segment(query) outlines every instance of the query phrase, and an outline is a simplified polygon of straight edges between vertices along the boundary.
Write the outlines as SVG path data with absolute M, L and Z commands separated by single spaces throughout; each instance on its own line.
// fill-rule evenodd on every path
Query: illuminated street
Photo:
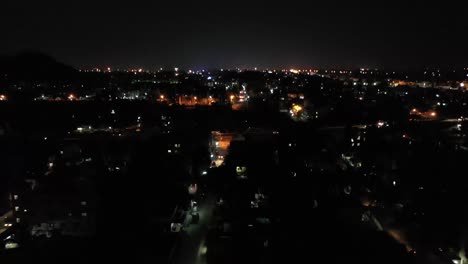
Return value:
M 7 212 L 7 213 L 0 217 L 0 235 L 9 229 L 10 227 L 4 225 L 8 225 L 11 224 L 11 219 L 8 218 L 11 218 L 13 215 L 13 211 L 12 211 Z
M 294 1 L 275 4 L 265 1 L 155 1 L 143 0 L 121 5 L 113 1 L 2 1 L 0 58 L 0 264 L 43 263 L 90 264 L 96 263 L 155 264 L 468 264 L 468 166 L 468 1 L 424 1 L 374 1 L 370 3 L 359 1 Z
M 213 228 L 213 210 L 215 206 L 215 198 L 209 195 L 204 201 L 199 202 L 198 209 L 200 218 L 198 224 L 191 224 L 183 229 L 186 229 L 180 233 L 180 240 L 177 248 L 173 256 L 171 263 L 178 264 L 206 264 L 206 253 L 208 249 L 206 247 L 206 237 L 210 228 Z M 192 217 L 188 216 L 188 221 L 190 221 Z

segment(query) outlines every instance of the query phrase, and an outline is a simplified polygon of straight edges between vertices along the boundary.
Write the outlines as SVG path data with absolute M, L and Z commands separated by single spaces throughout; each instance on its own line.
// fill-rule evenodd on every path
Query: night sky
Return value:
M 377 67 L 405 69 L 429 66 L 454 67 L 468 67 L 468 12 L 464 5 L 441 0 L 434 4 L 411 1 L 413 3 L 374 1 L 380 4 L 366 4 L 355 1 L 328 2 L 327 4 L 317 1 L 283 1 L 276 3 L 272 1 L 127 1 L 126 5 L 114 1 L 62 1 L 27 1 L 15 0 L 0 4 L 0 53 L 6 55 L 26 50 L 41 51 L 50 54 L 59 60 L 77 67 L 139 67 L 152 68 L 177 66 L 182 68 L 231 67 L 287 68 L 292 67 Z

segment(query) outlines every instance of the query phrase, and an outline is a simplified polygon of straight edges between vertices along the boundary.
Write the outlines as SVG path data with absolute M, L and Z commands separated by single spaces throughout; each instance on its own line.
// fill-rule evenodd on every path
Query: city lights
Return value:
M 387 3 L 307 1 L 288 2 L 158 1 L 143 0 L 125 7 L 114 1 L 95 1 L 90 5 L 55 4 L 48 1 L 3 1 L 0 80 L 0 264 L 69 262 L 183 263 L 285 263 L 468 264 L 467 166 L 468 162 L 468 108 L 467 7 L 445 1 L 418 3 Z
M 294 115 L 298 115 L 303 109 L 303 107 L 299 105 L 295 104 L 293 104 L 292 108 L 292 112 Z

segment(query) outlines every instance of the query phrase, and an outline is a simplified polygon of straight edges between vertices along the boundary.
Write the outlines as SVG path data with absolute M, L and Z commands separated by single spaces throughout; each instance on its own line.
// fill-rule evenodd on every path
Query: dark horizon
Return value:
M 82 66 L 71 63 L 53 55 L 39 50 L 21 50 L 16 53 L 10 54 L 4 54 L 0 53 L 0 59 L 5 58 L 28 57 L 28 60 L 32 59 L 37 56 L 43 58 L 49 58 L 57 63 L 66 67 L 70 67 L 76 70 L 90 70 L 99 69 L 105 71 L 108 67 L 113 71 L 122 71 L 140 69 L 147 71 L 158 71 L 161 69 L 165 71 L 172 71 L 177 68 L 180 72 L 199 71 L 203 70 L 208 71 L 227 70 L 260 71 L 273 70 L 277 71 L 286 70 L 302 70 L 306 71 L 311 70 L 335 70 L 358 71 L 361 69 L 383 71 L 391 72 L 394 71 L 402 73 L 416 73 L 425 70 L 436 70 L 449 71 L 456 70 L 458 71 L 467 69 L 467 67 L 460 65 L 456 66 L 450 65 L 443 66 L 437 65 L 410 67 L 388 67 L 384 66 L 380 67 L 364 67 L 352 66 L 348 67 L 339 65 L 332 67 L 325 67 L 307 66 L 303 67 L 291 66 L 278 67 L 264 66 L 252 66 L 244 64 L 228 67 L 213 66 L 201 67 L 182 67 L 178 64 L 155 65 L 143 66 L 137 63 L 130 65 L 124 65 L 116 66 L 107 64 L 99 63 L 92 65 L 86 65 Z M 41 63 L 41 60 L 37 61 L 32 61 Z
M 416 3 L 402 5 L 395 2 L 389 3 L 351 5 L 347 4 L 301 3 L 280 5 L 263 2 L 246 3 L 241 1 L 234 5 L 224 6 L 211 1 L 192 3 L 156 3 L 148 1 L 141 1 L 124 6 L 111 2 L 87 3 L 30 3 L 26 5 L 5 2 L 0 22 L 4 27 L 0 49 L 2 54 L 12 54 L 26 50 L 39 50 L 77 68 L 107 67 L 118 68 L 170 68 L 177 67 L 185 69 L 222 68 L 383 68 L 399 70 L 418 69 L 428 67 L 453 68 L 467 67 L 468 53 L 465 48 L 467 39 L 467 24 L 459 10 L 463 10 L 463 4 L 438 6 L 427 3 L 423 5 Z
M 0 263 L 90 263 L 232 264 L 243 263 L 276 264 L 315 263 L 404 264 L 468 264 L 468 185 L 466 181 L 468 151 L 468 25 L 465 3 L 402 1 L 347 2 L 321 1 L 161 1 L 135 0 L 122 4 L 115 1 L 17 1 L 4 2 L 0 10 Z

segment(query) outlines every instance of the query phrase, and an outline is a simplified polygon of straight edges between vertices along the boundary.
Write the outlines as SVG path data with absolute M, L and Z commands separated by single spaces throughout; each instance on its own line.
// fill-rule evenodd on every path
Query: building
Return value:
M 221 166 L 224 162 L 224 160 L 228 153 L 231 141 L 236 140 L 245 140 L 241 135 L 234 133 L 223 133 L 218 131 L 214 131 L 211 133 L 211 137 L 209 145 L 211 157 L 211 167 L 217 167 Z

